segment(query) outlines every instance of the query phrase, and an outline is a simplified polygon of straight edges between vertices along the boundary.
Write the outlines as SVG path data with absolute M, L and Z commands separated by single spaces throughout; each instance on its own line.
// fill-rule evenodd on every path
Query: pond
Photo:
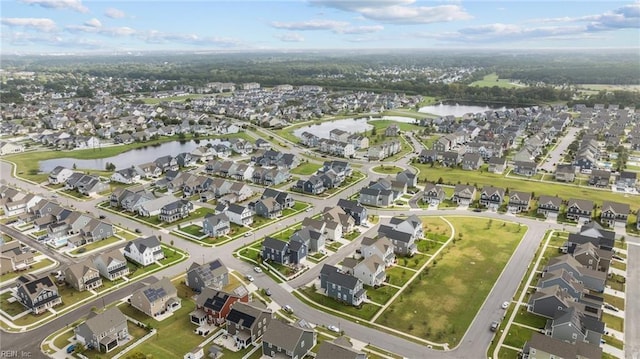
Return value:
M 77 168 L 82 169 L 105 170 L 107 162 L 114 163 L 117 169 L 121 169 L 129 167 L 133 165 L 138 165 L 152 161 L 159 157 L 166 155 L 170 155 L 175 156 L 183 152 L 190 152 L 200 146 L 206 146 L 209 142 L 213 145 L 227 142 L 217 139 L 199 140 L 197 144 L 195 140 L 175 141 L 133 149 L 111 157 L 96 159 L 59 158 L 42 161 L 39 164 L 40 171 L 49 172 L 57 166 L 62 166 L 71 169 L 75 163 Z
M 325 122 L 302 127 L 294 130 L 293 133 L 296 137 L 300 138 L 303 132 L 309 132 L 321 138 L 329 138 L 330 131 L 334 129 L 340 129 L 350 133 L 361 133 L 369 130 L 374 127 L 366 122 L 369 120 L 366 118 L 355 119 L 351 118 L 350 119 L 332 120 L 334 121 Z
M 456 117 L 461 117 L 468 113 L 483 113 L 489 110 L 498 110 L 502 111 L 506 110 L 506 107 L 497 108 L 493 108 L 488 106 L 480 106 L 452 104 L 441 104 L 422 107 L 417 112 L 427 113 L 436 115 L 441 116 L 445 116 L 452 115 Z

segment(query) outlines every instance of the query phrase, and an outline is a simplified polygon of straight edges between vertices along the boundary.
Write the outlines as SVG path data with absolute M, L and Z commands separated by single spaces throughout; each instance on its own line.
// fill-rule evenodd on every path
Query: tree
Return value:
M 116 167 L 116 165 L 114 163 L 108 162 L 106 164 L 106 170 L 109 171 L 115 171 Z
M 174 240 L 173 239 L 170 241 L 170 245 L 173 246 L 174 244 Z

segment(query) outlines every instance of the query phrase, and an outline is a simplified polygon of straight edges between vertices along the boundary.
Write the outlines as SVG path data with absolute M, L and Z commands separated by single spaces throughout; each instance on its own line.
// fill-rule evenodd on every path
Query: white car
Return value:
M 254 266 L 254 271 L 257 273 L 261 273 L 263 272 L 261 268 L 256 266 L 255 268 Z
M 507 309 L 509 307 L 510 303 L 511 302 L 505 301 L 501 306 L 502 309 Z
M 250 275 L 246 275 L 245 278 L 247 280 L 250 282 L 253 282 L 254 280 L 254 278 Z
M 329 325 L 328 327 L 327 325 L 327 329 L 333 332 L 339 333 L 340 331 L 341 330 L 337 327 L 333 325 Z

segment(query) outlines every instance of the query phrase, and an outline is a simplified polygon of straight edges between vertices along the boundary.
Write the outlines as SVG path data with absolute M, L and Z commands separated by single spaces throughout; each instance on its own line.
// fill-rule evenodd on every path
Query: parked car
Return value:
M 136 228 L 135 231 L 137 233 L 141 233 L 141 230 L 138 228 Z
M 283 310 L 288 313 L 292 314 L 293 312 L 293 310 L 291 306 L 290 305 L 286 305 L 282 307 Z
M 76 347 L 75 344 L 73 344 L 69 345 L 66 349 L 66 353 L 68 353 L 69 354 L 74 352 Z
M 101 215 L 100 214 L 99 219 L 104 219 L 107 217 L 105 215 Z
M 509 301 L 505 301 L 501 306 L 502 309 L 506 309 L 508 308 L 510 304 Z
M 328 325 L 330 326 L 327 326 L 327 329 L 333 332 L 338 333 L 340 332 L 340 329 L 336 326 L 332 325 Z
M 499 322 L 497 321 L 493 321 L 490 326 L 490 330 L 494 332 L 497 331 L 497 330 L 499 326 Z
M 246 232 L 244 235 L 244 237 L 249 237 L 254 233 L 250 232 Z
M 261 273 L 263 272 L 261 268 L 257 266 L 255 268 L 254 266 L 254 271 L 257 273 Z
M 266 288 L 265 291 L 265 295 L 270 296 L 272 295 L 272 293 L 270 289 L 268 288 Z
M 253 282 L 254 280 L 253 276 L 249 275 L 246 275 L 245 278 L 247 280 L 250 282 Z

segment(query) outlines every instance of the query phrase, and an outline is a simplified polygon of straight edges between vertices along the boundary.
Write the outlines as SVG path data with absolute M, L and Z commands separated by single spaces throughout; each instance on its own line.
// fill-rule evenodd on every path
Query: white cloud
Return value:
M 141 32 L 136 33 L 136 37 L 145 42 L 154 44 L 173 43 L 178 43 L 202 46 L 213 46 L 223 48 L 230 48 L 242 46 L 242 42 L 236 39 L 211 36 L 201 36 L 194 34 L 188 34 L 166 33 L 154 30 Z
M 50 32 L 56 30 L 56 26 L 55 22 L 51 19 L 47 18 L 2 18 L 1 21 L 2 24 L 12 27 L 21 27 L 35 30 L 39 31 Z
M 92 18 L 84 23 L 86 26 L 95 27 L 97 28 L 102 27 L 102 23 L 97 19 L 96 18 Z
M 90 20 L 83 25 L 69 25 L 65 27 L 65 31 L 72 33 L 89 33 L 98 34 L 106 36 L 119 37 L 135 35 L 137 32 L 136 30 L 129 27 L 102 27 L 100 23 L 97 27 L 95 24 L 89 24 Z
M 81 0 L 20 0 L 21 2 L 32 5 L 36 5 L 41 6 L 45 8 L 56 9 L 69 9 L 83 13 L 89 12 L 89 9 L 83 5 Z
M 374 0 L 352 1 L 320 0 L 309 0 L 313 4 L 319 6 L 329 7 L 351 12 L 355 12 L 361 15 L 366 19 L 378 21 L 386 23 L 409 24 L 424 24 L 440 22 L 447 22 L 470 19 L 473 17 L 465 11 L 461 6 L 452 4 L 435 6 L 414 6 L 415 0 Z
M 275 37 L 280 40 L 284 42 L 302 42 L 304 41 L 304 37 L 300 34 L 292 32 L 288 32 L 288 33 L 277 35 Z
M 336 28 L 335 32 L 343 34 L 365 34 L 372 33 L 380 31 L 381 31 L 385 28 L 381 25 L 373 25 L 371 26 L 351 26 L 343 28 L 337 29 Z
M 110 18 L 117 19 L 123 18 L 126 17 L 126 13 L 124 11 L 114 8 L 108 8 L 107 10 L 106 8 L 104 15 Z
M 40 47 L 45 46 L 60 47 L 68 49 L 79 49 L 91 50 L 102 49 L 105 45 L 101 42 L 93 39 L 89 39 L 70 37 L 65 37 L 58 35 L 47 35 L 19 32 L 13 32 L 9 33 L 2 33 L 2 41 L 15 46 L 35 46 Z
M 288 23 L 284 22 L 272 22 L 271 26 L 278 29 L 294 30 L 298 31 L 319 30 L 334 30 L 345 27 L 349 25 L 347 22 L 328 20 L 307 20 L 309 21 L 292 22 Z

